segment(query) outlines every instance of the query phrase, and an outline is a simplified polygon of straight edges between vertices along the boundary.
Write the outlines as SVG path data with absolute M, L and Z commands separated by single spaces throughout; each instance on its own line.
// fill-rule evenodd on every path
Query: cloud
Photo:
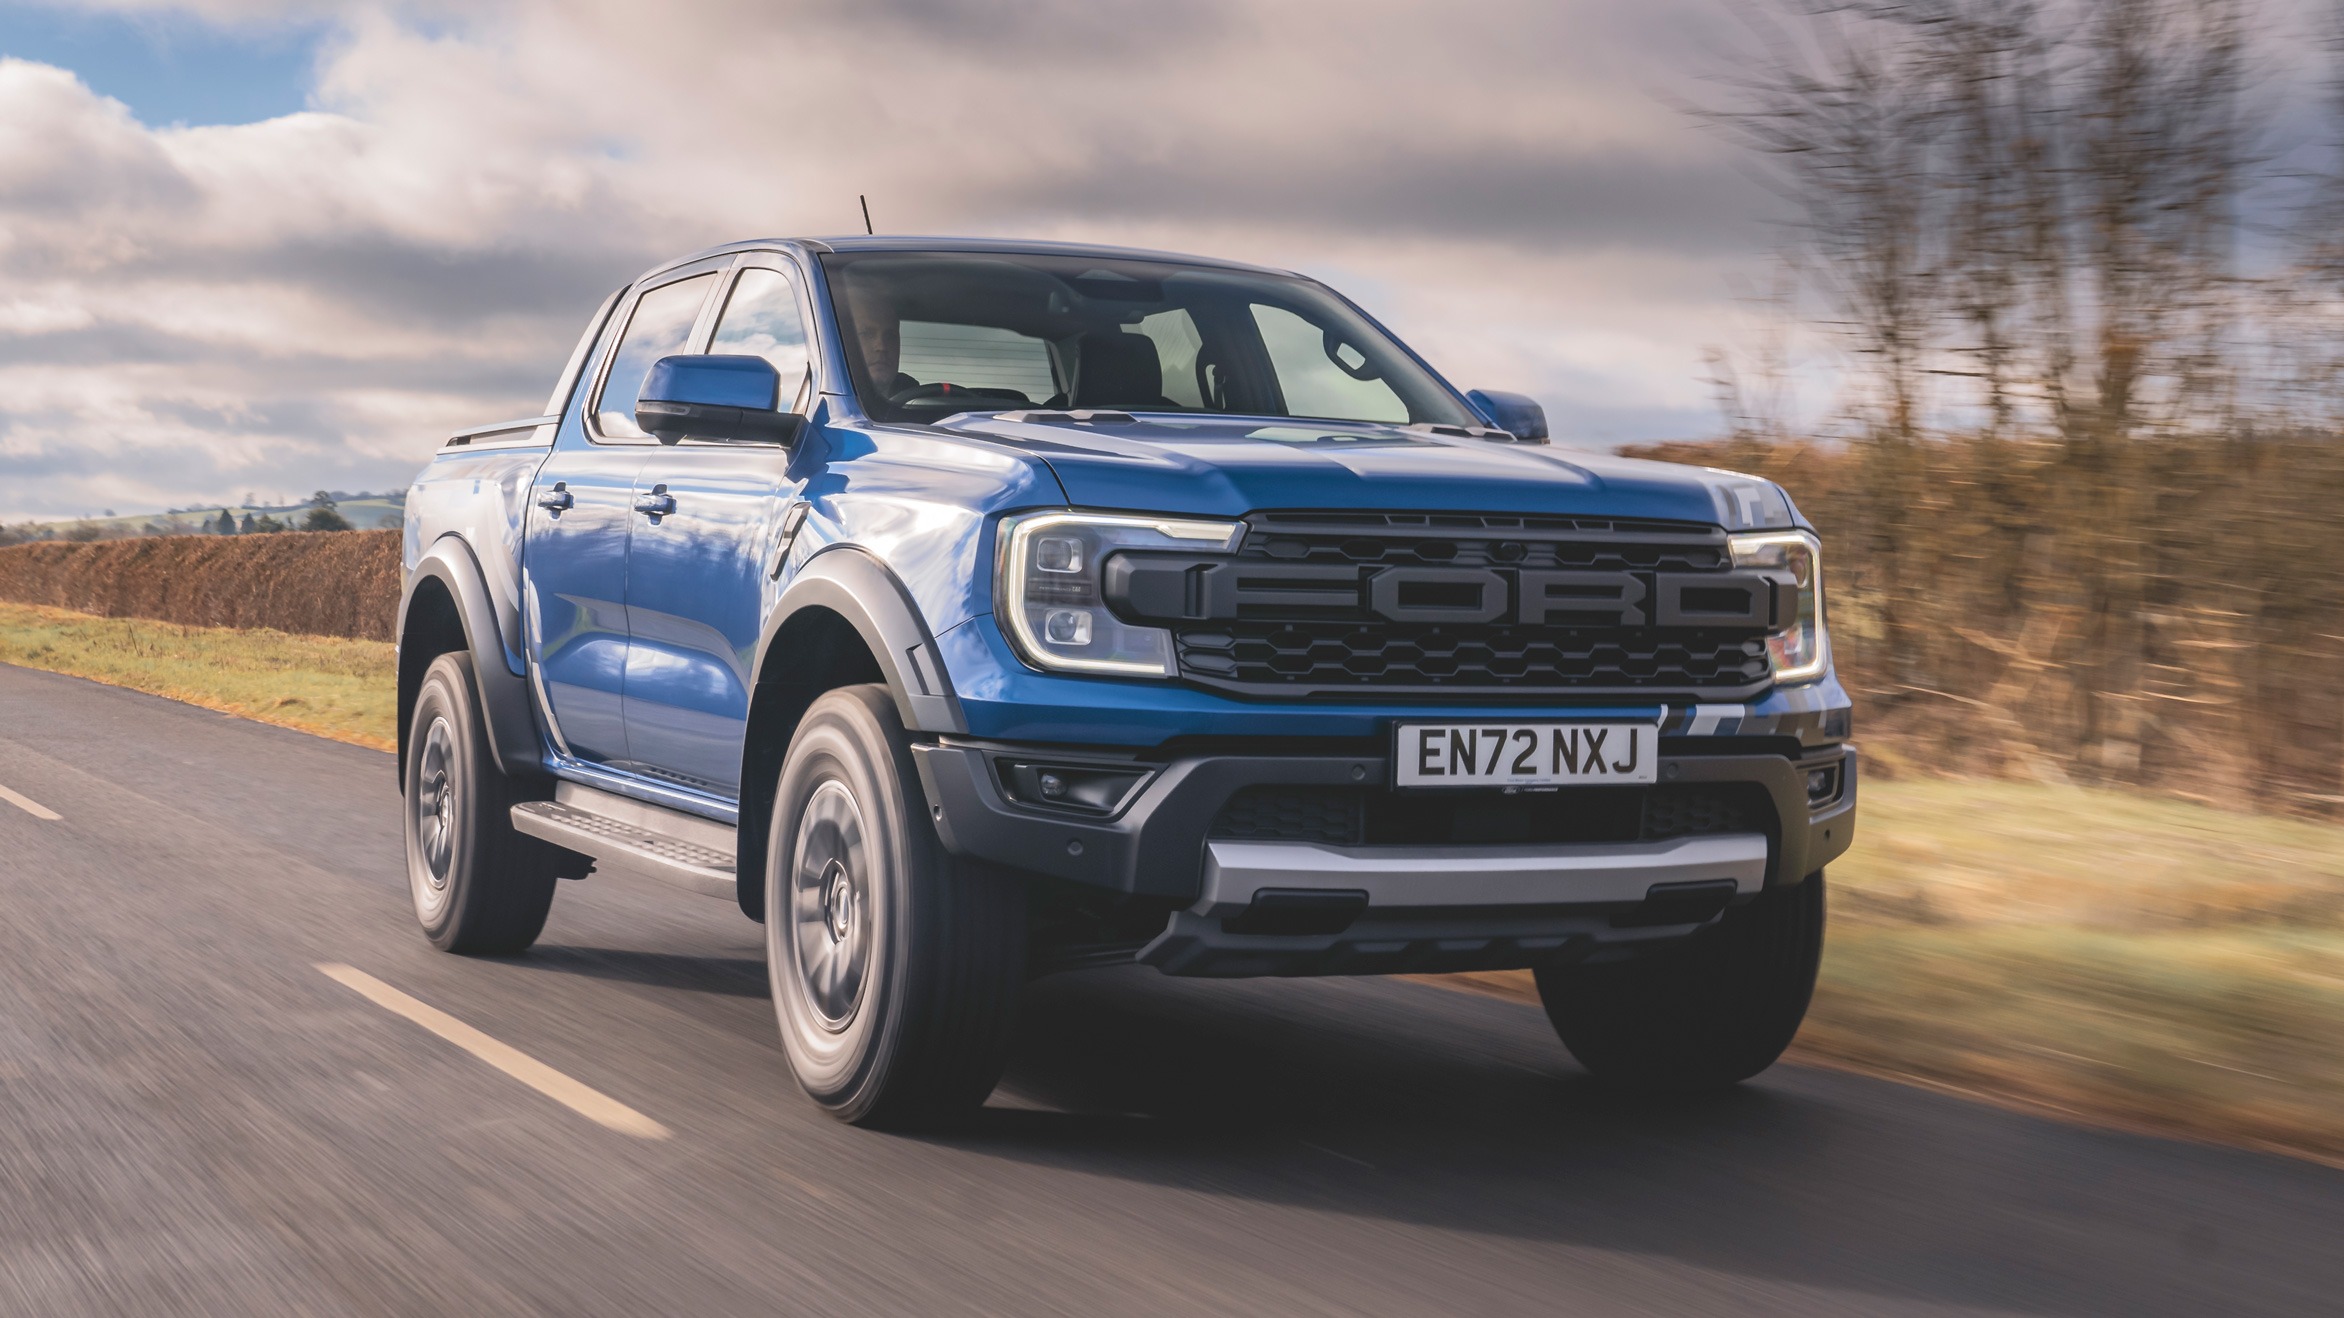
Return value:
M 396 486 L 451 428 L 534 411 L 585 316 L 609 289 L 655 260 L 738 237 L 859 230 L 858 193 L 890 231 L 1025 234 L 1210 252 L 1328 276 L 1398 328 L 1462 384 L 1527 389 L 1597 439 L 1707 430 L 1698 354 L 1730 310 L 1726 278 L 1763 248 L 1765 197 L 1655 93 L 1680 91 L 1704 0 L 1625 7 L 1598 0 L 1297 0 L 1269 5 L 1230 0 L 815 0 L 788 6 L 733 0 L 651 7 L 611 0 L 518 0 L 487 7 L 210 1 L 91 7 L 188 11 L 221 24 L 328 23 L 309 111 L 248 125 L 152 129 L 60 68 L 0 60 L 0 474 L 0 518 L 227 499 L 251 486 Z

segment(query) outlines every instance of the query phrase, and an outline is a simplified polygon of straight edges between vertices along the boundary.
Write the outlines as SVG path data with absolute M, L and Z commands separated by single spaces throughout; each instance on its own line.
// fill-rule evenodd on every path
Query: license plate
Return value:
M 1490 787 L 1653 783 L 1657 781 L 1657 724 L 1540 722 L 1500 724 L 1398 724 L 1395 734 L 1396 785 L 1402 787 Z

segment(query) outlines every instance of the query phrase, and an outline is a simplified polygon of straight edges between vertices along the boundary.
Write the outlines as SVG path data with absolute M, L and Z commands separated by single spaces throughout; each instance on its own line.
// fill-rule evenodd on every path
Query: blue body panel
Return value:
M 958 428 L 1003 441 L 1049 462 L 1074 506 L 1235 518 L 1256 510 L 1320 508 L 1573 515 L 1715 523 L 1731 529 L 1791 525 L 1790 506 L 1773 484 L 1683 466 L 1538 446 L 1498 443 L 1370 424 L 1163 415 L 1123 424 L 1040 424 L 971 417 Z
M 626 660 L 625 703 L 630 742 L 629 766 L 637 772 L 720 797 L 736 796 L 756 648 L 773 593 L 768 588 L 778 525 L 813 463 L 803 447 L 796 454 L 776 447 L 684 444 L 654 448 L 645 456 L 634 483 L 638 497 L 662 490 L 675 499 L 674 514 L 636 517 L 628 554 L 626 612 L 632 638 Z
M 732 253 L 781 254 L 799 269 L 813 338 L 814 381 L 808 428 L 795 447 L 599 440 L 584 422 L 589 393 L 630 306 L 625 296 L 567 387 L 558 422 L 504 437 L 494 449 L 449 447 L 426 468 L 409 494 L 406 563 L 442 536 L 461 536 L 478 558 L 498 606 L 506 663 L 531 677 L 548 765 L 558 772 L 725 819 L 733 815 L 760 647 L 784 593 L 824 552 L 857 549 L 886 567 L 911 600 L 972 736 L 1010 741 L 1146 747 L 1184 736 L 1382 737 L 1395 717 L 1564 716 L 1644 710 L 1676 736 L 1765 732 L 1818 744 L 1846 737 L 1848 698 L 1834 677 L 1724 708 L 1496 696 L 1485 704 L 1248 700 L 1176 682 L 1043 674 L 1017 659 L 992 619 L 994 532 L 1004 512 L 1066 507 L 1226 518 L 1279 509 L 1487 512 L 1699 523 L 1737 530 L 1804 525 L 1778 486 L 1734 473 L 1433 433 L 1421 427 L 1180 415 L 1065 425 L 970 413 L 930 427 L 871 424 L 852 396 L 813 243 L 770 241 L 718 249 L 661 267 L 723 268 Z M 834 240 L 836 248 L 1081 251 L 1060 245 L 860 238 Z M 784 556 L 780 530 L 797 502 L 808 510 Z M 704 351 L 713 314 L 704 312 L 689 351 Z M 558 512 L 537 502 L 571 496 Z
M 588 761 L 617 764 L 629 759 L 621 700 L 629 643 L 625 601 L 635 475 L 648 455 L 641 449 L 591 450 L 559 449 L 539 471 L 535 488 L 541 495 L 560 482 L 575 502 L 559 514 L 533 508 L 526 548 L 527 583 L 524 606 L 532 662 L 561 750 Z

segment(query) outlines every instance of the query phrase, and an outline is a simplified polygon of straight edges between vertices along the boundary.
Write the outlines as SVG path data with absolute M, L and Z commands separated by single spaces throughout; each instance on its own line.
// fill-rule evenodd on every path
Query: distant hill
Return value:
M 96 528 L 98 539 L 128 538 L 144 535 L 209 533 L 223 508 L 241 525 L 246 516 L 269 517 L 296 527 L 311 505 L 307 499 L 285 504 L 218 504 L 171 509 L 158 513 L 139 513 L 22 523 L 0 527 L 0 545 L 14 540 L 64 537 L 70 531 Z M 404 514 L 405 490 L 384 493 L 328 491 L 338 510 L 358 531 L 398 526 Z

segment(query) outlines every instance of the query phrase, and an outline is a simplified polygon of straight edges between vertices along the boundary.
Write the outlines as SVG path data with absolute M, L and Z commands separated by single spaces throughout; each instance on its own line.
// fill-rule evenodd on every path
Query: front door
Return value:
M 685 348 L 717 274 L 705 272 L 649 287 L 624 312 L 624 330 L 605 370 L 581 383 L 582 402 L 565 417 L 554 451 L 539 470 L 531 494 L 526 552 L 528 597 L 523 603 L 537 675 L 558 751 L 578 759 L 625 769 L 630 758 L 622 705 L 629 638 L 625 595 L 637 473 L 658 446 L 631 424 L 632 402 L 652 361 Z M 617 414 L 608 413 L 604 395 L 625 397 Z
M 654 449 L 635 476 L 635 503 L 663 511 L 638 513 L 631 536 L 626 597 L 631 640 L 627 658 L 625 706 L 630 759 L 636 771 L 718 797 L 737 800 L 755 649 L 774 582 L 782 517 L 804 482 L 793 470 L 793 450 L 773 445 L 687 441 Z M 761 355 L 773 362 L 782 382 L 782 408 L 803 411 L 809 391 L 806 319 L 798 278 L 785 257 L 752 253 L 733 277 L 706 350 L 712 353 Z

